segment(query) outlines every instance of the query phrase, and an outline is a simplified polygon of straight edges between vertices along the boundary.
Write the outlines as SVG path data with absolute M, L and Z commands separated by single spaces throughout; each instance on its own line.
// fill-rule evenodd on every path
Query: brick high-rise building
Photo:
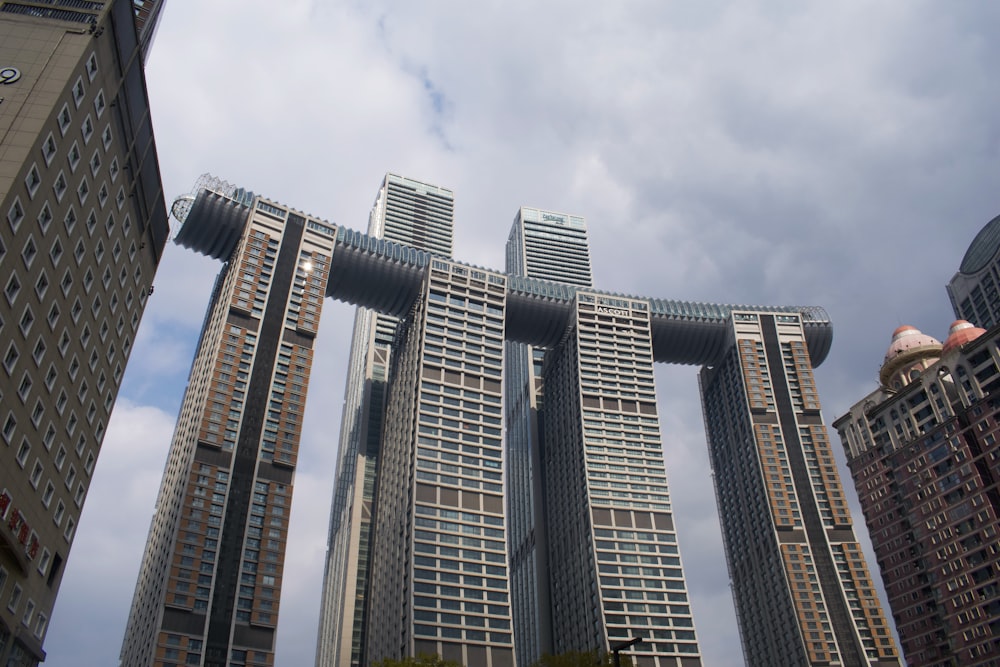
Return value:
M 834 422 L 845 449 L 907 663 L 913 667 L 945 665 L 994 665 L 1000 648 L 1000 473 L 1000 412 L 994 394 L 1000 390 L 1000 328 L 983 330 L 961 320 L 954 323 L 944 344 L 906 325 L 895 332 L 880 373 L 880 387 L 851 408 L 849 412 Z
M 44 658 L 43 642 L 100 449 L 169 230 L 164 204 L 132 1 L 109 2 L 0 2 L 0 290 L 0 361 L 0 428 L 5 446 L 0 451 L 0 665 L 33 665 Z

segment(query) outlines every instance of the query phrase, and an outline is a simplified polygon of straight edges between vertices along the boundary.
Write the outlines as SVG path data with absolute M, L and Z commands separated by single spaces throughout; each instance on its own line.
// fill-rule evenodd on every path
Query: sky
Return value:
M 339 225 L 362 230 L 383 174 L 388 171 L 448 187 L 456 193 L 456 258 L 499 269 L 510 224 L 521 205 L 579 214 L 588 219 L 595 283 L 602 291 L 735 304 L 823 306 L 833 319 L 834 346 L 816 376 L 827 425 L 876 387 L 878 369 L 895 328 L 908 323 L 942 340 L 954 318 L 944 288 L 976 233 L 1000 211 L 1000 87 L 996 83 L 1000 2 L 905 0 L 823 2 L 692 0 L 516 0 L 457 3 L 440 1 L 169 0 L 147 65 L 147 80 L 166 198 L 183 195 L 204 171 Z M 218 262 L 170 244 L 163 257 L 100 456 L 47 637 L 48 667 L 115 666 L 164 462 Z M 276 655 L 278 666 L 312 665 L 352 307 L 328 300 L 323 311 L 296 478 Z M 656 370 L 664 453 L 696 628 L 706 666 L 727 667 L 744 664 L 724 559 L 694 368 L 662 366 Z M 835 432 L 834 446 L 862 542 L 868 540 Z

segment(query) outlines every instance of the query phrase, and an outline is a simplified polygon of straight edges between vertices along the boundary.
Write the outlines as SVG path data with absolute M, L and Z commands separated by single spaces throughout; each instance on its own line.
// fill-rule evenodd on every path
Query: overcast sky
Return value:
M 1000 211 L 1000 90 L 996 77 L 1000 3 L 902 0 L 824 2 L 689 0 L 443 2 L 439 1 L 169 0 L 148 64 L 147 77 L 166 198 L 184 194 L 204 171 L 340 225 L 363 230 L 381 178 L 387 170 L 451 188 L 456 195 L 456 258 L 500 269 L 509 226 L 519 205 L 583 214 L 589 223 L 595 281 L 601 289 L 631 294 L 729 303 L 823 305 L 834 320 L 834 346 L 816 375 L 828 425 L 873 388 L 893 329 L 907 323 L 941 339 L 953 318 L 944 288 L 978 229 Z M 165 252 L 100 457 L 46 642 L 48 667 L 115 666 L 167 449 L 213 279 L 220 265 L 171 244 Z M 352 307 L 327 301 L 323 314 L 295 486 L 276 663 L 291 667 L 312 665 Z M 706 666 L 743 665 L 721 544 L 694 367 L 663 367 L 657 375 L 667 472 L 697 629 Z M 861 512 L 854 512 L 858 534 L 867 542 Z

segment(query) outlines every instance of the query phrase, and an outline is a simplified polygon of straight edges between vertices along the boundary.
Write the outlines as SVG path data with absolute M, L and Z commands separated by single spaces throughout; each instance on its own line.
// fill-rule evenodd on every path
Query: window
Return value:
M 94 100 L 94 106 L 97 117 L 100 118 L 102 115 L 106 107 L 106 102 L 104 94 L 103 90 L 99 90 Z
M 38 224 L 43 234 L 47 231 L 53 219 L 52 212 L 48 202 L 44 202 L 37 219 Z
M 83 136 L 84 142 L 86 144 L 88 143 L 94 132 L 94 124 L 91 116 L 88 114 L 81 125 L 81 132 Z
M 53 513 L 53 522 L 58 526 L 62 524 L 63 519 L 65 515 L 65 506 L 62 500 L 58 500 L 55 509 Z
M 17 231 L 20 223 L 23 219 L 25 215 L 24 210 L 20 202 L 19 198 L 15 197 L 14 201 L 9 209 L 7 213 L 7 219 L 13 231 Z
M 50 132 L 43 143 L 42 148 L 42 152 L 46 165 L 50 165 L 57 152 L 57 146 L 53 134 Z
M 47 616 L 40 612 L 37 616 L 35 626 L 33 633 L 35 637 L 41 640 L 45 633 L 47 626 Z
M 41 184 L 41 179 L 40 174 L 36 165 L 32 164 L 25 178 L 25 185 L 29 195 L 29 197 L 33 198 L 38 189 Z
M 22 401 L 25 402 L 29 394 L 33 383 L 31 376 L 28 372 L 25 372 L 19 385 L 18 390 L 18 394 Z
M 125 203 L 126 199 L 125 191 L 123 187 L 119 187 L 118 191 L 116 195 L 116 205 L 118 210 L 122 209 Z M 112 176 L 112 181 L 114 180 L 114 176 Z
M 77 221 L 77 215 L 75 211 L 74 207 L 70 206 L 65 215 L 64 220 L 64 224 L 66 231 L 71 233 Z
M 64 174 L 61 170 L 53 183 L 53 191 L 56 197 L 57 201 L 61 202 L 68 188 L 68 184 Z
M 33 488 L 37 488 L 40 482 L 44 468 L 39 459 L 36 458 L 32 472 L 29 480 Z
M 50 364 L 48 371 L 45 378 L 44 383 L 47 389 L 51 391 L 55 381 L 58 376 L 58 372 L 54 364 Z M 47 446 L 51 444 L 52 443 L 47 443 Z
M 106 183 L 102 183 L 98 193 L 98 199 L 100 207 L 103 209 L 109 197 L 109 193 L 108 188 Z
M 15 432 L 17 423 L 16 419 L 12 413 L 8 413 L 7 417 L 3 424 L 2 435 L 7 444 L 10 444 Z
M 16 461 L 21 468 L 25 467 L 27 459 L 30 453 L 31 447 L 27 439 L 23 439 L 16 455 Z
M 72 117 L 69 109 L 68 104 L 64 104 L 59 113 L 57 120 L 61 135 L 65 136 L 72 122 Z
M 75 172 L 78 165 L 82 158 L 78 143 L 74 141 L 67 155 L 67 159 L 71 169 L 71 172 Z
M 32 354 L 32 356 L 36 364 L 40 366 L 47 348 L 43 337 L 39 336 Z
M 15 272 L 9 279 L 6 285 L 4 292 L 7 299 L 10 304 L 13 305 L 21 289 L 21 285 Z
M 22 593 L 22 589 L 19 584 L 15 583 L 8 601 L 7 607 L 9 611 L 16 612 L 17 608 L 19 605 Z
M 98 72 L 98 62 L 95 53 L 91 53 L 86 63 L 86 69 L 88 76 L 91 83 L 96 76 Z
M 4 366 L 8 373 L 11 374 L 16 366 L 16 363 L 19 357 L 19 353 L 15 344 L 11 342 L 5 355 L 4 360 Z
M 91 169 L 92 175 L 96 176 L 101 166 L 101 158 L 99 150 L 95 150 L 89 163 Z
M 108 150 L 112 142 L 113 137 L 111 127 L 109 123 L 102 133 L 102 141 L 104 149 Z
M 43 269 L 40 273 L 35 286 L 36 295 L 37 295 L 39 299 L 42 299 L 50 283 L 48 280 L 47 275 Z
M 35 604 L 32 599 L 29 598 L 26 603 L 25 611 L 22 617 L 22 624 L 27 627 L 29 627 L 35 610 Z
M 37 248 L 33 239 L 30 235 L 22 250 L 21 255 L 26 268 L 30 268 L 37 254 Z
M 114 182 L 118 176 L 119 172 L 118 158 L 116 156 L 112 161 L 109 166 L 109 173 L 111 181 Z
M 80 203 L 83 204 L 86 200 L 89 193 L 89 184 L 86 178 L 81 180 L 77 190 Z
M 63 253 L 63 247 L 61 241 L 56 237 L 51 246 L 49 256 L 53 266 L 57 266 L 60 259 Z
M 45 489 L 42 495 L 41 501 L 44 507 L 48 508 L 49 507 L 54 494 L 55 487 L 51 481 L 47 481 Z
M 76 523 L 74 517 L 68 517 L 66 528 L 63 534 L 64 538 L 69 542 L 71 542 L 74 536 Z
M 29 306 L 25 306 L 19 325 L 22 335 L 27 336 L 34 321 L 34 316 L 29 304 Z
M 75 105 L 78 109 L 85 96 L 85 89 L 82 77 L 78 77 L 73 86 L 72 92 Z

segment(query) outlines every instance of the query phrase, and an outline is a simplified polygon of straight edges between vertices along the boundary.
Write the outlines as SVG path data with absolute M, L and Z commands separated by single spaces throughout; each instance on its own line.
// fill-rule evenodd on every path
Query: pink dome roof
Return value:
M 884 364 L 906 352 L 924 349 L 938 352 L 942 344 L 932 337 L 924 334 L 913 326 L 904 325 L 897 328 L 893 334 L 891 343 L 885 356 Z
M 976 326 L 965 320 L 956 320 L 951 326 L 949 330 L 949 335 L 944 344 L 942 350 L 942 355 L 977 338 L 985 332 L 985 330 Z
M 888 387 L 905 385 L 908 381 L 905 370 L 915 364 L 920 364 L 924 366 L 937 360 L 940 356 L 942 347 L 941 343 L 932 337 L 924 334 L 913 326 L 906 325 L 898 327 L 894 332 L 892 339 L 879 374 L 880 383 L 884 387 Z

